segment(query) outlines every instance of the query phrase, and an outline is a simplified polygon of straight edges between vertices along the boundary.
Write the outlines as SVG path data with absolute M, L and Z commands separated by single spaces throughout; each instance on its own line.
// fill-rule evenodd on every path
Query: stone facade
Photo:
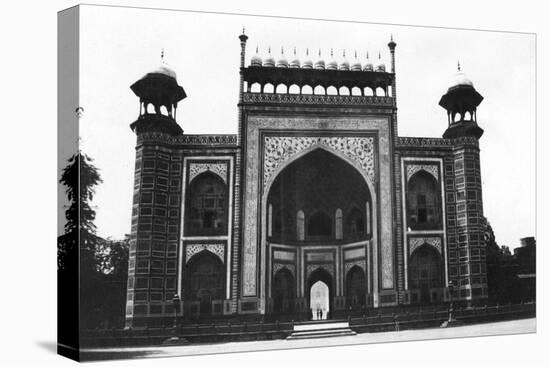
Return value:
M 177 294 L 182 298 L 180 312 L 186 317 L 245 314 L 275 314 L 279 312 L 308 312 L 311 283 L 320 280 L 329 287 L 331 310 L 336 311 L 354 307 L 373 308 L 404 304 L 445 302 L 449 299 L 448 285 L 452 284 L 454 300 L 475 301 L 488 297 L 482 220 L 483 216 L 478 138 L 482 135 L 475 121 L 454 122 L 455 114 L 448 111 L 449 125 L 445 138 L 406 138 L 397 136 L 397 116 L 395 72 L 395 42 L 389 45 L 392 59 L 391 70 L 364 71 L 287 69 L 244 65 L 246 36 L 242 35 L 239 113 L 239 129 L 236 135 L 186 135 L 175 121 L 175 100 L 186 98 L 182 88 L 172 100 L 147 102 L 147 90 L 132 88 L 145 107 L 149 103 L 170 104 L 170 116 L 144 113 L 131 125 L 137 136 L 135 176 L 126 318 L 128 327 L 154 325 L 174 313 L 172 298 Z M 288 188 L 275 183 L 284 171 L 291 183 L 300 174 L 288 169 L 319 150 L 330 157 L 330 162 L 357 176 L 365 193 L 364 202 L 343 204 L 323 217 L 331 223 L 327 235 L 314 233 L 313 211 L 298 210 L 286 216 L 273 210 L 270 194 L 277 184 L 282 196 L 317 190 L 315 186 Z M 317 83 L 325 88 L 331 85 L 360 91 L 359 95 L 300 94 L 304 88 Z M 265 93 L 264 84 L 278 82 L 298 85 L 300 93 Z M 295 237 L 273 237 L 274 226 L 295 229 Z M 311 205 L 321 212 L 327 212 L 323 197 L 315 197 Z M 154 73 L 145 75 L 173 87 L 174 80 Z M 316 162 L 321 175 L 331 175 L 328 162 Z M 368 96 L 363 93 L 364 87 L 383 91 L 381 95 Z M 193 182 L 207 176 L 206 183 L 197 192 Z M 185 227 L 200 222 L 200 229 L 190 231 Z M 444 103 L 455 97 L 450 87 Z M 261 84 L 260 92 L 251 92 L 254 83 Z M 335 193 L 332 201 L 349 196 Z M 342 193 L 353 191 L 355 187 L 342 187 Z

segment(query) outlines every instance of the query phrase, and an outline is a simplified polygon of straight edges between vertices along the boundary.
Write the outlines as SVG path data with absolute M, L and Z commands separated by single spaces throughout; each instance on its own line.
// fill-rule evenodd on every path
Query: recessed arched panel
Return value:
M 328 86 L 330 87 L 327 87 L 326 92 L 327 95 L 338 95 L 338 91 L 336 87 L 332 86 Z
M 294 84 L 290 86 L 288 92 L 290 94 L 300 94 L 300 87 L 298 85 Z
M 258 82 L 251 84 L 251 89 L 249 90 L 253 93 L 260 93 L 261 91 L 261 87 L 260 83 L 256 83 Z
M 317 85 L 314 89 L 314 94 L 317 95 L 325 95 L 326 93 L 326 91 L 324 87 L 320 85 Z
M 196 176 L 191 182 L 186 192 L 185 232 L 186 236 L 209 235 L 224 235 L 227 231 L 227 187 L 224 181 L 218 175 L 207 171 Z
M 417 248 L 412 254 L 409 260 L 408 270 L 409 290 L 415 290 L 418 295 L 417 303 L 425 304 L 430 303 L 435 297 L 432 296 L 433 289 L 444 287 L 444 275 L 443 260 L 441 254 L 430 245 L 425 244 Z
M 295 287 L 295 278 L 287 267 L 283 267 L 279 270 L 278 270 L 273 278 L 271 295 L 273 302 L 273 313 L 292 313 L 294 310 L 294 300 L 296 296 Z
M 347 86 L 343 86 L 339 88 L 339 95 L 350 95 L 350 91 L 348 87 Z
M 359 87 L 353 87 L 351 91 L 351 95 L 356 96 L 360 96 L 362 95 L 361 90 Z
M 263 93 L 274 93 L 275 91 L 273 84 L 269 83 L 266 83 L 263 87 Z
M 309 95 L 313 94 L 313 88 L 309 85 L 305 85 L 301 87 L 301 94 Z
M 353 309 L 360 308 L 364 306 L 366 302 L 367 286 L 367 282 L 366 278 L 365 273 L 362 268 L 355 264 L 346 274 L 346 301 L 347 307 Z
M 367 96 L 374 96 L 374 92 L 372 88 L 368 87 L 365 87 L 364 90 L 364 95 Z
M 184 276 L 184 300 L 190 303 L 199 302 L 199 312 L 200 316 L 210 316 L 212 313 L 212 302 L 224 300 L 225 269 L 223 264 L 217 256 L 205 250 L 195 256 L 189 261 L 185 267 Z
M 386 92 L 384 88 L 380 87 L 377 87 L 376 90 L 376 96 L 386 96 Z
M 278 84 L 275 92 L 278 94 L 286 94 L 288 93 L 288 89 L 286 85 L 284 84 Z
M 442 217 L 440 185 L 433 175 L 424 170 L 420 170 L 412 175 L 408 182 L 406 195 L 407 205 L 407 226 L 414 230 L 434 230 L 442 228 Z

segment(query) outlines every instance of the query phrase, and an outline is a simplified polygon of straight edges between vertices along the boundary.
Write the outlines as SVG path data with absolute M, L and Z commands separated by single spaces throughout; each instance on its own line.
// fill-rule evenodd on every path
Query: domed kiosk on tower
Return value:
M 163 132 L 174 135 L 183 133 L 182 128 L 176 123 L 176 111 L 178 102 L 186 98 L 186 94 L 183 88 L 178 85 L 175 71 L 164 62 L 164 51 L 161 55 L 161 64 L 156 68 L 131 85 L 131 89 L 140 100 L 140 113 L 138 119 L 130 127 L 137 133 L 147 131 L 154 131 Z
M 477 108 L 484 98 L 474 87 L 473 82 L 461 70 L 460 64 L 458 64 L 458 71 L 454 76 L 451 85 L 439 101 L 439 105 L 447 110 L 448 123 L 448 127 L 443 136 L 445 138 L 454 138 L 459 137 L 472 136 L 478 139 L 482 136 L 483 130 L 477 125 Z

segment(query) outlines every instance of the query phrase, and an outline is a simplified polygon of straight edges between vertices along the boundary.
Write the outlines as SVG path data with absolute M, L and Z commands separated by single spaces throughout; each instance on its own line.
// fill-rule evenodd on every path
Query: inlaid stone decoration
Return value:
M 364 260 L 358 260 L 347 262 L 346 262 L 344 266 L 345 270 L 344 274 L 346 274 L 347 276 L 348 271 L 354 266 L 356 265 L 362 268 L 365 273 L 366 273 L 366 260 L 362 259 Z
M 275 136 L 266 136 L 264 139 L 265 150 L 264 163 L 264 187 L 270 180 L 274 173 L 281 164 L 287 161 L 297 154 L 315 145 L 327 147 L 342 153 L 351 160 L 357 163 L 366 174 L 370 182 L 374 183 L 374 152 L 373 143 L 374 141 L 372 137 L 321 137 L 323 136 L 311 137 Z
M 407 182 L 409 181 L 412 176 L 416 173 L 421 170 L 425 171 L 430 174 L 438 181 L 439 181 L 439 166 L 436 164 L 413 164 L 407 166 Z
M 273 269 L 272 274 L 274 275 L 280 270 L 283 268 L 285 268 L 289 270 L 293 276 L 294 277 L 296 277 L 295 266 L 294 264 L 288 264 L 274 263 L 273 265 Z
M 427 244 L 433 246 L 441 255 L 442 253 L 442 245 L 441 238 L 439 237 L 412 237 L 414 238 L 409 238 L 409 256 L 410 254 L 411 256 L 415 249 L 416 249 L 426 243 Z
M 284 251 L 274 251 L 273 258 L 277 260 L 281 260 L 294 261 L 295 256 L 294 252 Z
M 214 162 L 196 163 L 195 162 L 190 164 L 189 171 L 189 183 L 196 177 L 201 174 L 205 172 L 211 172 L 217 175 L 223 180 L 226 185 L 227 183 L 227 163 L 212 163 Z
M 306 268 L 306 280 L 316 269 L 321 268 L 325 270 L 333 277 L 334 277 L 335 272 L 334 271 L 334 265 L 332 264 L 308 264 Z
M 223 244 L 219 243 L 215 244 L 186 244 L 186 263 L 195 255 L 199 253 L 204 250 L 208 251 L 214 254 L 219 257 L 222 262 L 225 263 L 225 249 Z

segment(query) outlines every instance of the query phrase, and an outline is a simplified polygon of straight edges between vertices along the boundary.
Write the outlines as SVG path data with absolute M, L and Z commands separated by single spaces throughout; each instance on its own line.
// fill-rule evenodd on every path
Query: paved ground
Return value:
M 324 346 L 350 345 L 361 344 L 405 341 L 447 338 L 512 334 L 532 333 L 536 331 L 536 318 L 528 319 L 472 325 L 444 329 L 436 328 L 430 329 L 408 330 L 397 332 L 365 333 L 352 336 L 299 340 L 281 340 L 203 344 L 193 344 L 185 346 L 176 346 L 128 348 L 94 349 L 83 350 L 83 359 L 90 360 L 119 359 L 176 356 L 219 353 L 224 352 L 239 352 L 282 349 L 302 348 Z

